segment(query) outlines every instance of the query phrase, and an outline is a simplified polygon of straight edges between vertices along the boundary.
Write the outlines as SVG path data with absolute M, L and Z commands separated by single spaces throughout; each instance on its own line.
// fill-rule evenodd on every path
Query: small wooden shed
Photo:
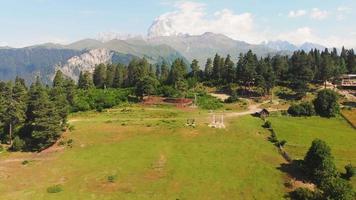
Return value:
M 270 114 L 270 113 L 267 109 L 263 109 L 258 113 L 260 118 L 264 119 L 268 117 Z

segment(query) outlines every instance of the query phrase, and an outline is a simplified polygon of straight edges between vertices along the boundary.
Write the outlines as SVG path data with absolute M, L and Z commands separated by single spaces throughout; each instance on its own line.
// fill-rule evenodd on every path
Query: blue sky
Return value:
M 155 35 L 174 33 L 180 33 L 199 34 L 206 31 L 223 33 L 235 39 L 242 40 L 253 43 L 257 43 L 267 40 L 288 40 L 297 44 L 307 41 L 320 43 L 328 46 L 345 45 L 349 47 L 356 47 L 356 27 L 353 19 L 356 19 L 356 0 L 350 0 L 232 0 L 180 1 L 161 0 L 156 1 L 150 0 L 124 0 L 8 0 L 0 0 L 0 46 L 8 45 L 18 47 L 47 42 L 67 43 L 84 38 L 97 38 L 99 33 L 117 32 L 147 35 L 148 30 L 155 19 L 160 18 L 152 29 Z M 170 23 L 170 27 L 164 27 Z

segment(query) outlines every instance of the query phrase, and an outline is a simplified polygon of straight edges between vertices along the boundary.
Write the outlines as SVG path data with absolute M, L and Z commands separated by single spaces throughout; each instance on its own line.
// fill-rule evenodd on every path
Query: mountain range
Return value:
M 212 57 L 217 53 L 223 56 L 230 54 L 235 62 L 240 54 L 251 50 L 261 57 L 269 55 L 282 54 L 287 55 L 296 50 L 303 50 L 308 51 L 313 48 L 324 49 L 325 47 L 321 45 L 310 43 L 305 43 L 299 46 L 290 43 L 286 41 L 271 41 L 258 44 L 250 44 L 245 42 L 232 39 L 222 34 L 209 33 L 205 33 L 201 35 L 179 35 L 148 37 L 146 38 L 138 36 L 130 37 L 123 40 L 118 39 L 114 39 L 107 41 L 103 41 L 92 39 L 85 39 L 67 45 L 48 43 L 22 48 L 0 47 L 0 80 L 11 80 L 17 75 L 21 76 L 28 82 L 33 81 L 35 76 L 40 76 L 44 82 L 50 83 L 56 70 L 60 69 L 68 76 L 76 80 L 80 71 L 92 71 L 97 64 L 102 63 L 119 63 L 128 64 L 130 60 L 136 57 L 144 57 L 152 64 L 160 63 L 163 61 L 170 63 L 177 58 L 182 58 L 187 62 L 197 59 L 202 67 L 204 66 L 207 58 Z

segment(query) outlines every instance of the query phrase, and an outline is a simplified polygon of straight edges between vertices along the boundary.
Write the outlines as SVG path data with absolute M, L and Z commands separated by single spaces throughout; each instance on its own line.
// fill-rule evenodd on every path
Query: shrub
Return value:
M 308 102 L 304 102 L 300 104 L 295 104 L 290 106 L 287 112 L 291 115 L 294 116 L 311 116 L 315 114 L 315 111 L 312 103 Z
M 335 164 L 334 164 L 332 155 L 331 154 L 331 150 L 329 146 L 323 141 L 319 139 L 315 139 L 312 143 L 312 144 L 307 153 L 304 159 L 305 167 L 306 171 L 312 180 L 318 185 L 320 185 L 324 180 L 329 179 L 336 177 L 338 175 Z
M 356 173 L 356 167 L 353 167 L 351 163 L 345 166 L 346 173 L 345 174 L 345 175 L 347 179 L 349 179 L 355 175 Z
M 117 178 L 118 177 L 114 175 L 110 175 L 107 177 L 107 181 L 111 183 L 115 182 Z
M 233 91 L 231 95 L 228 99 L 225 100 L 225 103 L 234 103 L 240 100 L 239 99 L 239 98 L 236 91 Z
M 320 199 L 320 194 L 316 192 L 314 192 L 306 188 L 297 188 L 297 189 L 291 192 L 290 195 L 291 199 L 294 200 L 316 200 Z
M 24 148 L 25 144 L 25 142 L 17 136 L 16 136 L 13 141 L 13 143 L 11 147 L 11 150 L 14 151 L 20 151 Z
M 320 188 L 322 189 L 323 193 L 323 199 L 348 200 L 354 200 L 356 197 L 355 192 L 354 192 L 351 184 L 347 181 L 338 177 L 337 178 L 325 179 L 322 183 Z
M 73 125 L 69 125 L 68 128 L 69 131 L 71 132 L 75 130 L 75 126 Z
M 263 126 L 265 128 L 272 128 L 272 125 L 270 121 L 266 121 Z
M 2 145 L 0 143 L 0 152 L 4 151 L 4 149 Z
M 326 89 L 319 92 L 318 91 L 317 97 L 314 101 L 313 103 L 314 103 L 315 110 L 317 114 L 323 117 L 334 117 L 338 114 L 340 110 L 338 102 L 338 94 L 332 90 Z
M 280 147 L 284 147 L 287 142 L 286 140 L 281 140 L 283 141 L 279 141 L 275 144 Z
M 269 141 L 273 143 L 279 142 L 278 141 L 277 136 L 273 129 L 271 129 L 271 136 L 269 137 Z
M 63 191 L 62 186 L 60 185 L 54 185 L 47 188 L 47 190 L 48 193 L 59 193 L 59 192 Z
M 69 139 L 67 142 L 67 146 L 71 148 L 72 148 L 74 140 L 73 142 L 73 139 Z
M 222 103 L 216 98 L 209 95 L 202 95 L 197 97 L 198 101 L 198 106 L 204 109 L 211 110 L 215 110 L 223 107 L 223 103 Z
M 22 165 L 26 165 L 30 162 L 28 160 L 24 160 L 23 162 L 22 160 Z
M 160 94 L 161 94 L 165 97 L 170 97 L 174 98 L 182 96 L 181 95 L 180 91 L 171 86 L 166 85 L 162 86 L 159 90 L 160 90 Z

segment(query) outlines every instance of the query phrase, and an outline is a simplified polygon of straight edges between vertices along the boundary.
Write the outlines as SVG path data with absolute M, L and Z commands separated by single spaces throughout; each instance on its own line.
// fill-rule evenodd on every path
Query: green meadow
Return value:
M 269 132 L 262 128 L 263 120 L 248 115 L 226 118 L 226 129 L 213 129 L 208 127 L 211 117 L 207 111 L 188 109 L 184 110 L 168 106 L 145 107 L 137 105 L 128 106 L 107 110 L 101 113 L 89 112 L 72 114 L 69 120 L 74 129 L 65 133 L 59 144 L 40 154 L 32 153 L 3 153 L 0 157 L 0 188 L 1 198 L 10 200 L 27 199 L 140 199 L 199 199 L 283 199 L 289 189 L 284 186 L 289 179 L 288 175 L 278 169 L 285 162 L 276 149 L 268 140 Z M 279 137 L 287 140 L 286 150 L 297 158 L 302 158 L 313 139 L 317 137 L 326 140 L 331 146 L 340 170 L 348 162 L 356 162 L 356 153 L 355 148 L 356 138 L 355 131 L 342 119 L 324 119 L 316 117 L 310 118 L 270 117 Z M 185 126 L 186 120 L 192 118 L 196 119 L 196 127 Z M 73 140 L 72 144 L 68 145 L 68 140 Z

